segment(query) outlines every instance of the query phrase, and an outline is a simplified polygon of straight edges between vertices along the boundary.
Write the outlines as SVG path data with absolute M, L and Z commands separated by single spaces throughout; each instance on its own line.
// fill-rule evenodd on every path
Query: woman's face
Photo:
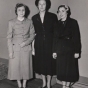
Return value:
M 18 7 L 17 10 L 17 15 L 20 17 L 24 17 L 25 13 L 25 9 L 23 5 L 22 7 Z
M 62 19 L 66 19 L 67 17 L 67 12 L 65 8 L 64 7 L 60 7 L 58 13 L 58 14 L 61 20 Z
M 46 1 L 44 0 L 40 0 L 38 4 L 38 7 L 40 12 L 44 12 L 46 9 Z

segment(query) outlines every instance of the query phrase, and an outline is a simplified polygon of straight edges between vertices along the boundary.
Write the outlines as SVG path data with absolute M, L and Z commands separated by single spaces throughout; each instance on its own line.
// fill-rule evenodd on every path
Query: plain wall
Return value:
M 62 4 L 68 4 L 71 8 L 72 15 L 70 16 L 72 17 L 78 20 L 78 21 L 80 28 L 82 43 L 82 56 L 80 60 L 79 61 L 79 67 L 80 75 L 86 77 L 88 77 L 88 58 L 87 60 L 88 54 L 88 46 L 87 48 L 88 42 L 87 36 L 88 30 L 87 31 L 88 25 L 88 5 L 87 7 L 88 3 L 88 0 L 51 0 L 52 5 L 51 6 L 50 12 L 56 13 L 58 6 Z M 4 58 L 6 59 L 10 58 L 8 56 L 7 44 L 7 40 L 6 38 L 8 27 L 8 21 L 16 16 L 14 11 L 15 9 L 16 2 L 17 3 L 21 2 L 23 3 L 27 5 L 28 5 L 28 8 L 29 6 L 31 12 L 29 16 L 30 19 L 34 14 L 36 14 L 38 11 L 35 5 L 35 0 L 0 0 L 0 58 Z
M 23 3 L 27 5 L 30 9 L 31 13 L 30 11 L 29 19 L 30 18 L 35 14 L 39 11 L 38 10 L 35 5 L 35 0 L 0 0 L 0 58 L 4 58 L 6 59 L 10 58 L 8 57 L 7 42 L 6 36 L 7 36 L 8 25 L 8 21 L 16 16 L 15 13 L 15 5 L 18 3 Z M 50 10 L 51 12 L 56 13 L 57 9 L 57 8 L 59 5 L 67 2 L 67 0 L 51 0 L 52 5 Z
M 31 11 L 30 17 L 31 16 L 33 15 L 31 14 L 35 14 L 37 11 L 37 9 L 35 5 L 34 4 L 35 0 L 0 0 L 0 58 L 3 58 L 8 59 L 9 57 L 8 56 L 7 41 L 6 37 L 7 35 L 8 25 L 8 21 L 13 18 L 15 18 L 16 14 L 15 16 L 15 5 L 18 3 L 23 3 L 29 6 L 29 7 Z
M 86 77 L 88 77 L 88 0 L 68 0 L 68 5 L 70 6 L 72 14 L 71 17 L 72 17 L 78 20 L 79 25 L 81 34 L 82 49 L 81 59 L 79 59 L 79 67 L 80 75 Z

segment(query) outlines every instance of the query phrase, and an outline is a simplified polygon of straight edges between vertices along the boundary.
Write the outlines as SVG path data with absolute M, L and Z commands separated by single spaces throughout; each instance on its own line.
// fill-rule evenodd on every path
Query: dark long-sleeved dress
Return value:
M 52 68 L 53 64 L 55 65 L 55 63 L 53 63 L 52 65 L 52 59 L 53 61 L 52 54 L 53 39 L 54 29 L 54 25 L 57 20 L 57 16 L 55 14 L 48 12 L 46 12 L 44 17 L 44 21 L 42 24 L 39 13 L 33 16 L 32 18 L 35 30 L 36 35 L 35 38 L 35 45 L 34 43 L 35 51 L 35 55 L 34 64 L 34 68 L 35 72 L 40 74 L 47 75 L 52 75 L 56 72 L 52 72 L 53 69 Z
M 74 58 L 74 54 L 77 53 L 81 54 L 81 43 L 80 36 L 79 27 L 77 21 L 69 17 L 68 17 L 66 21 L 64 22 L 63 23 L 60 19 L 58 22 L 57 33 L 56 31 L 55 37 L 54 48 L 54 52 L 57 52 L 57 79 L 61 80 L 62 81 L 73 82 L 78 81 L 79 77 L 78 61 L 78 59 L 76 58 Z

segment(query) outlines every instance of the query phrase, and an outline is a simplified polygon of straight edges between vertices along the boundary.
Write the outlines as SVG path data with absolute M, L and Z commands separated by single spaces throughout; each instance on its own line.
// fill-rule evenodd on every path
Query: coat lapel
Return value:
M 37 15 L 37 21 L 41 23 L 43 26 L 45 24 L 48 18 L 48 12 L 45 12 L 44 20 L 42 24 L 41 19 L 39 13 Z
M 41 23 L 42 23 L 40 17 L 39 12 L 37 15 L 37 21 Z
M 47 20 L 49 17 L 48 16 L 48 12 L 46 12 L 44 18 L 43 24 L 45 24 Z
M 64 28 L 67 29 L 65 28 L 69 27 L 69 25 L 70 21 L 69 23 L 70 19 L 69 16 L 66 20 L 66 23 Z
M 66 23 L 64 25 L 63 23 L 60 19 L 59 24 L 59 32 L 61 35 L 64 34 L 65 30 L 66 32 L 66 28 L 68 23 L 68 19 L 66 19 Z

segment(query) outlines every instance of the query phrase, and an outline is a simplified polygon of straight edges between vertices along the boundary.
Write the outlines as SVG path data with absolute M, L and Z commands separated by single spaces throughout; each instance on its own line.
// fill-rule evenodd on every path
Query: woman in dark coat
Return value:
M 68 6 L 64 5 L 60 5 L 58 8 L 58 16 L 60 16 L 60 20 L 58 22 L 57 32 L 55 34 L 54 50 L 54 52 L 57 52 L 53 54 L 54 59 L 55 58 L 57 57 L 57 79 L 62 81 L 63 85 L 63 88 L 69 88 L 69 86 L 71 82 L 75 82 L 78 81 L 79 77 L 78 64 L 78 58 L 80 57 L 81 51 L 81 45 L 80 36 L 79 27 L 77 21 L 74 19 L 70 18 L 71 12 L 70 13 L 70 8 Z
M 57 17 L 55 14 L 48 12 L 49 9 L 51 4 L 50 0 L 36 0 L 35 3 L 39 10 L 39 13 L 33 16 L 32 18 L 36 34 L 34 46 L 35 50 L 35 59 L 34 63 L 35 61 L 34 65 L 35 63 L 35 68 L 34 68 L 36 73 L 41 74 L 43 81 L 43 83 L 42 88 L 45 88 L 46 84 L 47 85 L 48 88 L 50 88 L 50 86 L 51 76 L 53 75 L 52 70 L 52 59 L 53 61 L 52 53 L 53 37 L 54 29 L 54 25 L 57 20 L 58 22 Z M 46 83 L 46 79 L 45 78 L 47 75 L 47 83 Z

